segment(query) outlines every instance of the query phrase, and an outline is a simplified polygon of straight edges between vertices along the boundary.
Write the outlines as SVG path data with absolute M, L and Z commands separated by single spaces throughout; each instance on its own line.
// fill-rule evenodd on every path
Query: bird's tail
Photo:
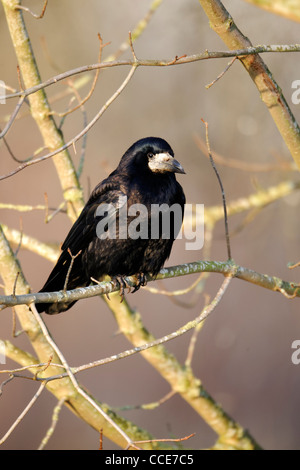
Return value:
M 51 292 L 55 292 L 63 290 L 71 290 L 80 287 L 85 287 L 89 283 L 82 272 L 81 263 L 74 258 L 72 268 L 70 268 L 70 264 L 71 260 L 66 258 L 63 252 L 49 276 L 45 284 L 39 293 Z M 39 313 L 44 312 L 48 314 L 56 314 L 67 310 L 73 306 L 77 301 L 72 301 L 70 302 L 38 303 L 36 304 L 36 308 Z

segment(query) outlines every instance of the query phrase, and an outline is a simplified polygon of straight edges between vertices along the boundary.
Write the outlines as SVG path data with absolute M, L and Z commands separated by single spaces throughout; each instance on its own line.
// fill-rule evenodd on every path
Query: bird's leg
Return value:
M 121 304 L 123 300 L 125 293 L 125 288 L 128 288 L 128 294 L 131 290 L 131 287 L 124 278 L 123 276 L 119 275 L 112 277 L 113 282 L 114 281 L 116 281 L 119 283 L 120 287 L 119 293 L 121 297 Z
M 144 273 L 139 273 L 135 276 L 137 277 L 137 281 L 136 285 L 133 290 L 132 293 L 136 292 L 141 286 L 143 287 L 147 285 L 147 282 L 146 277 Z

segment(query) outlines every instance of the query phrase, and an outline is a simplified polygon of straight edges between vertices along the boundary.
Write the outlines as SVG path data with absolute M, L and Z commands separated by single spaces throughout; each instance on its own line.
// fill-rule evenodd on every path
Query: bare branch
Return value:
M 224 156 L 214 150 L 213 151 L 215 161 L 223 166 L 225 166 L 243 171 L 256 172 L 285 171 L 289 172 L 297 169 L 294 161 L 279 160 L 277 163 L 247 162 L 232 158 L 228 156 Z M 205 156 L 209 158 L 205 141 L 199 136 L 195 134 L 194 139 L 197 146 Z
M 21 9 L 31 14 L 34 18 L 39 19 L 43 18 L 43 17 L 45 13 L 48 2 L 48 0 L 45 0 L 42 11 L 40 14 L 41 15 L 38 15 L 33 12 L 27 7 L 21 5 L 17 5 L 16 7 L 17 9 Z
M 272 74 L 262 59 L 259 54 L 243 56 L 240 54 L 239 59 L 249 74 L 257 88 L 263 102 L 267 107 L 279 131 L 299 170 L 300 168 L 300 128 L 280 88 L 276 82 Z M 233 50 L 244 47 L 249 48 L 253 47 L 250 40 L 239 30 L 232 17 L 220 0 L 198 0 L 207 16 L 213 29 L 221 38 L 225 43 L 229 49 Z
M 163 0 L 153 0 L 148 11 L 144 17 L 140 20 L 138 22 L 131 33 L 131 41 L 134 42 L 139 38 L 144 31 L 148 25 L 153 15 L 161 4 Z M 116 59 L 127 50 L 130 46 L 130 40 L 129 40 L 122 43 L 118 51 L 117 51 L 106 59 L 108 61 Z
M 59 254 L 59 246 L 56 247 L 53 245 L 41 242 L 33 237 L 23 233 L 22 235 L 19 230 L 11 229 L 5 225 L 1 225 L 2 229 L 5 234 L 6 238 L 13 244 L 18 246 L 22 238 L 22 249 L 26 249 L 31 251 L 45 258 L 52 262 L 56 262 Z
M 233 64 L 237 59 L 237 57 L 234 57 L 228 64 L 224 70 L 218 75 L 216 79 L 215 79 L 205 87 L 207 89 L 211 88 L 217 81 L 221 79 Z
M 85 65 L 57 75 L 35 86 L 6 95 L 6 99 L 9 99 L 22 96 L 28 96 L 38 91 L 68 78 L 85 72 L 89 72 L 100 68 L 109 68 L 121 66 L 128 66 L 163 67 L 186 64 L 204 60 L 246 56 L 267 53 L 277 53 L 300 52 L 300 44 L 293 44 L 291 45 L 265 45 L 251 46 L 234 50 L 226 51 L 206 51 L 199 54 L 187 55 L 170 59 L 148 59 L 126 60 L 112 61 L 95 64 Z M 0 133 L 0 138 L 3 136 Z
M 74 144 L 90 130 L 108 108 L 122 92 L 129 82 L 133 76 L 133 75 L 136 70 L 137 66 L 134 62 L 129 73 L 121 85 L 112 96 L 111 96 L 85 128 L 81 131 L 73 138 L 69 142 L 65 144 L 61 147 L 43 156 L 33 160 L 28 161 L 24 163 L 6 175 L 0 176 L 0 180 L 5 179 L 21 171 L 27 167 L 45 160 L 50 158 L 64 151 Z
M 195 436 L 195 433 L 193 433 L 189 435 L 181 438 L 173 438 L 159 439 L 155 439 L 155 442 L 180 442 L 185 441 Z M 135 444 L 139 444 L 148 442 L 150 441 L 135 441 Z M 153 440 L 150 442 L 154 442 Z
M 227 249 L 228 258 L 230 261 L 231 257 L 231 251 L 228 224 L 227 208 L 226 203 L 225 194 L 221 178 L 220 177 L 219 173 L 215 165 L 211 152 L 210 148 L 210 144 L 208 136 L 208 123 L 203 120 L 201 121 L 205 124 L 206 128 L 206 141 L 209 157 L 213 168 L 217 177 L 221 190 L 223 205 L 224 216 L 225 228 L 225 233 Z
M 296 44 L 294 45 L 277 45 L 250 47 L 231 51 L 215 52 L 206 51 L 197 55 L 176 57 L 172 60 L 138 60 L 133 50 L 134 60 L 115 61 L 107 62 L 80 67 L 58 75 L 44 82 L 34 86 L 6 96 L 7 99 L 19 96 L 21 97 L 8 123 L 0 134 L 0 138 L 3 138 L 11 126 L 25 98 L 51 85 L 75 75 L 81 73 L 102 68 L 118 66 L 131 65 L 133 71 L 140 66 L 170 66 L 214 58 L 231 57 L 241 57 L 266 52 L 300 52 L 300 45 Z M 37 159 L 33 159 L 29 157 L 25 159 L 24 163 L 8 174 L 0 176 L 0 180 L 7 178 L 15 174 L 29 166 L 54 156 L 61 152 L 66 151 L 69 147 L 74 145 L 80 138 L 84 136 L 99 118 L 111 103 L 111 100 L 109 100 L 91 122 L 78 134 L 66 144 L 55 150 Z M 49 117 L 52 112 L 48 112 Z
M 52 421 L 51 425 L 41 443 L 39 447 L 38 446 L 38 450 L 43 450 L 49 441 L 49 440 L 53 434 L 57 424 L 59 416 L 59 414 L 64 404 L 65 400 L 66 399 L 62 398 L 58 402 L 53 411 L 52 417 Z
M 133 444 L 133 442 L 130 438 L 118 424 L 97 404 L 95 400 L 80 387 L 71 369 L 63 355 L 51 337 L 45 325 L 36 309 L 34 303 L 30 307 L 36 320 L 40 327 L 42 332 L 48 343 L 53 349 L 63 365 L 73 386 L 79 395 L 89 403 L 125 440 L 129 446 Z
M 66 291 L 69 279 L 69 275 L 70 275 L 73 265 L 75 259 L 81 254 L 82 250 L 78 250 L 80 251 L 74 255 L 71 252 L 70 248 L 68 248 L 68 252 L 71 258 L 71 260 L 67 273 L 65 280 L 64 285 L 63 291 Z
M 52 112 L 52 114 L 55 114 L 61 117 L 63 117 L 67 115 L 72 113 L 84 105 L 89 99 L 92 95 L 95 89 L 97 81 L 98 81 L 100 71 L 100 68 L 96 69 L 96 73 L 91 87 L 87 95 L 82 99 L 80 99 L 79 95 L 76 89 L 71 82 L 69 85 L 73 90 L 73 92 L 76 96 L 78 101 L 78 104 L 74 107 L 63 113 Z M 101 36 L 98 32 L 98 38 L 100 42 L 98 61 L 99 65 L 101 63 L 102 53 L 102 52 L 105 46 L 106 48 L 107 43 L 103 45 L 103 41 Z
M 21 4 L 20 0 L 2 0 L 7 23 L 20 70 L 25 89 L 40 84 L 41 80 L 38 68 L 24 21 L 22 11 L 18 8 Z M 53 161 L 57 169 L 65 199 L 68 201 L 68 214 L 71 220 L 75 220 L 78 216 L 83 205 L 82 191 L 80 187 L 72 161 L 68 152 L 64 148 Z M 38 93 L 33 94 L 28 97 L 30 104 L 31 114 L 37 125 L 43 138 L 45 146 L 50 149 L 55 149 L 63 146 L 63 138 L 56 125 L 55 121 L 50 113 L 50 109 L 45 90 L 41 89 Z M 22 103 L 19 103 L 19 107 L 15 111 L 15 115 Z
M 237 265 L 231 260 L 225 262 L 213 261 L 201 261 L 193 262 L 162 269 L 155 279 L 149 275 L 146 276 L 146 282 L 183 276 L 201 272 L 218 273 L 226 276 L 230 276 L 250 282 L 267 289 L 275 291 L 282 288 L 289 296 L 294 294 L 300 298 L 300 288 L 297 283 L 289 282 L 283 280 L 276 277 L 258 273 L 248 268 Z M 48 292 L 17 295 L 0 295 L 0 305 L 10 306 L 23 305 L 29 305 L 32 303 L 42 303 L 67 302 L 87 298 L 119 291 L 120 287 L 117 280 L 99 282 L 99 284 L 67 291 Z M 136 278 L 133 276 L 124 277 L 125 282 L 131 287 L 136 287 Z
M 55 381 L 45 382 L 49 390 L 59 399 L 63 397 L 66 399 L 66 404 L 72 412 L 81 417 L 84 415 L 85 422 L 97 430 L 103 428 L 105 434 L 113 441 L 122 446 L 126 443 L 131 442 L 131 435 L 135 439 L 152 439 L 151 435 L 124 419 L 116 415 L 108 406 L 99 404 L 88 394 L 78 386 L 70 368 L 49 334 L 45 324 L 33 305 L 30 312 L 27 306 L 16 306 L 16 313 L 23 329 L 27 334 L 38 357 L 38 363 L 48 363 L 49 357 L 53 356 L 53 363 L 58 364 L 61 362 L 67 372 L 68 376 L 63 379 L 63 383 Z M 18 264 L 0 226 L 0 273 L 5 285 L 6 291 L 12 291 L 17 272 L 21 273 L 18 277 L 17 292 L 24 293 L 28 292 L 28 287 Z M 62 371 L 51 364 L 43 373 L 43 379 Z M 22 357 L 20 354 L 14 354 L 16 361 L 24 361 L 23 365 L 33 364 L 35 362 L 31 356 Z M 110 420 L 114 423 L 110 425 Z M 122 429 L 127 429 L 125 433 Z
M 10 428 L 0 440 L 0 445 L 2 445 L 11 434 L 17 426 L 32 407 L 35 403 L 45 388 L 47 382 L 43 382 L 40 386 L 38 390 L 28 404 L 23 411 L 12 425 Z
M 7 123 L 3 130 L 0 133 L 0 139 L 2 139 L 8 132 L 13 123 L 17 116 L 26 98 L 24 95 L 20 97 L 16 106 Z
M 292 0 L 246 0 L 246 1 L 270 12 L 283 16 L 292 20 L 300 22 L 300 5 L 298 1 Z

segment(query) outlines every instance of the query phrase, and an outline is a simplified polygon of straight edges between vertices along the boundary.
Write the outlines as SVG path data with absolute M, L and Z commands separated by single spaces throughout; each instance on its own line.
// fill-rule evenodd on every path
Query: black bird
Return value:
M 161 138 L 149 137 L 135 142 L 125 153 L 116 169 L 94 189 L 87 203 L 65 239 L 60 256 L 48 279 L 40 292 L 52 292 L 66 289 L 69 290 L 90 285 L 94 279 L 99 280 L 106 275 L 118 279 L 122 287 L 123 276 L 136 275 L 138 281 L 135 290 L 144 284 L 144 276 L 149 273 L 156 276 L 170 255 L 173 242 L 181 227 L 184 212 L 185 196 L 181 186 L 176 180 L 175 173 L 185 173 L 179 162 L 175 160 L 173 151 L 167 142 Z M 38 311 L 53 314 L 68 310 L 76 301 L 71 302 L 39 303 L 35 305 Z M 159 206 L 165 209 L 167 226 L 163 224 L 164 212 L 156 210 Z M 167 208 L 171 206 L 176 207 L 180 211 L 169 211 L 169 220 Z

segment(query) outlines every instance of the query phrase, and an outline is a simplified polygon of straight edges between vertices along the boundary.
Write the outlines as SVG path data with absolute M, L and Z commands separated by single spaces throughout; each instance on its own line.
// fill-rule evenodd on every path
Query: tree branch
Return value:
M 300 22 L 300 5 L 298 1 L 292 0 L 245 0 L 250 3 L 268 11 L 285 17 L 290 19 L 296 21 Z
M 229 275 L 234 277 L 257 285 L 267 289 L 279 292 L 284 292 L 290 296 L 300 297 L 300 286 L 296 283 L 285 281 L 277 277 L 259 273 L 253 270 L 237 265 L 232 260 L 223 262 L 215 261 L 201 261 L 193 262 L 162 269 L 155 279 L 149 275 L 146 276 L 146 282 L 183 276 L 202 272 L 223 274 L 225 276 Z M 119 291 L 120 287 L 118 281 L 113 280 L 111 281 L 103 281 L 98 284 L 68 291 L 64 291 L 36 293 L 17 295 L 0 295 L 0 305 L 6 306 L 27 305 L 34 303 L 68 302 L 88 298 Z M 137 281 L 134 276 L 129 276 L 124 278 L 125 282 L 131 287 L 135 287 Z
M 22 326 L 32 343 L 38 357 L 37 362 L 49 365 L 41 374 L 41 380 L 47 381 L 47 387 L 76 414 L 97 430 L 103 428 L 106 435 L 121 446 L 137 440 L 147 440 L 148 444 L 142 447 L 149 448 L 160 447 L 148 434 L 115 414 L 105 405 L 101 405 L 84 392 L 73 376 L 74 372 L 70 367 L 48 333 L 41 316 L 33 315 L 27 306 L 33 302 L 50 302 L 68 299 L 75 294 L 82 298 L 119 290 L 117 283 L 104 283 L 75 291 L 43 294 L 27 294 L 29 289 L 20 267 L 0 227 L 0 271 L 5 284 L 5 292 L 14 294 L 0 297 L 3 301 L 9 299 L 10 305 L 15 305 Z M 107 301 L 117 320 L 120 328 L 135 347 L 132 351 L 142 350 L 144 356 L 170 384 L 208 423 L 222 437 L 222 442 L 240 448 L 256 448 L 255 443 L 212 399 L 203 388 L 199 380 L 192 374 L 190 367 L 182 366 L 159 344 L 166 341 L 166 337 L 150 342 L 151 336 L 144 328 L 137 313 L 131 310 L 125 299 L 121 305 L 117 295 L 113 295 L 111 301 Z M 50 152 L 40 159 L 32 160 L 30 164 L 36 163 L 52 156 L 65 160 L 64 166 L 55 165 L 68 203 L 69 215 L 73 220 L 82 207 L 82 197 L 74 167 L 67 151 L 68 146 L 74 144 L 74 138 L 67 147 L 53 121 L 43 88 L 57 82 L 54 77 L 49 81 L 41 83 L 23 20 L 19 0 L 2 0 L 16 50 L 26 89 L 6 97 L 19 96 L 19 102 L 2 137 L 8 131 L 25 99 L 29 99 L 37 123 Z M 263 275 L 239 266 L 232 262 L 215 262 L 203 261 L 183 265 L 162 270 L 158 278 L 167 278 L 199 272 L 218 272 L 225 276 L 225 281 L 211 305 L 211 309 L 215 307 L 223 287 L 228 285 L 231 277 L 237 277 L 292 297 L 300 295 L 300 288 L 296 284 L 288 283 L 274 277 Z M 264 52 L 285 52 L 300 51 L 300 45 L 292 46 L 260 46 L 220 53 L 211 53 L 207 51 L 203 55 L 182 57 L 167 61 L 141 61 L 136 58 L 133 50 L 133 61 L 114 61 L 109 64 L 95 64 L 77 69 L 58 76 L 60 80 L 75 74 L 108 66 L 131 65 L 131 69 L 120 89 L 129 81 L 138 66 L 168 66 L 219 57 L 238 57 L 242 60 L 253 61 L 253 54 Z M 169 340 L 194 327 L 200 317 L 192 322 L 167 336 Z M 47 245 L 41 246 L 35 251 L 53 261 L 56 252 L 47 251 Z M 34 251 L 34 240 L 23 236 L 23 242 Z M 84 131 L 76 136 L 77 140 L 89 130 L 95 121 L 95 117 Z M 17 234 L 7 229 L 6 233 L 12 240 L 16 240 Z M 218 219 L 219 215 L 211 211 L 211 225 Z M 108 425 L 105 415 L 109 415 L 117 426 Z M 74 196 L 75 211 L 70 213 L 71 202 Z M 153 8 L 157 8 L 161 0 L 152 1 Z M 135 278 L 128 278 L 128 283 L 135 286 Z M 30 357 L 25 354 L 19 360 L 29 361 Z M 212 310 L 208 309 L 203 312 L 203 318 Z M 119 432 L 118 427 L 125 430 L 125 435 Z M 61 370 L 62 366 L 66 372 L 62 378 Z M 67 181 L 65 171 L 70 169 Z M 46 294 L 47 300 L 39 298 Z M 286 191 L 293 191 L 290 185 Z M 105 411 L 102 415 L 99 406 Z M 65 186 L 68 180 L 71 186 Z M 23 54 L 28 54 L 26 61 Z M 72 194 L 67 193 L 70 187 Z M 26 164 L 19 169 L 26 168 Z
M 132 65 L 148 67 L 166 67 L 191 63 L 204 60 L 237 57 L 265 53 L 285 53 L 300 52 L 300 44 L 279 45 L 256 45 L 258 46 L 249 45 L 228 51 L 206 51 L 199 54 L 188 55 L 167 59 L 137 59 L 136 61 L 131 59 L 121 60 L 105 61 L 101 63 L 85 65 L 73 69 L 59 74 L 43 82 L 29 88 L 5 95 L 7 100 L 16 97 L 26 97 L 61 81 L 76 75 L 96 70 L 123 66 L 134 66 Z M 4 136 L 1 132 L 0 138 Z
M 182 366 L 164 347 L 163 343 L 179 336 L 196 327 L 215 309 L 225 292 L 232 278 L 228 275 L 223 282 L 212 302 L 204 307 L 199 316 L 177 330 L 157 340 L 143 327 L 140 316 L 136 311 L 132 311 L 125 300 L 117 309 L 111 302 L 113 312 L 120 327 L 130 342 L 134 344 L 135 348 L 102 360 L 96 361 L 90 364 L 72 369 L 73 375 L 83 370 L 105 364 L 140 352 L 159 372 L 170 384 L 173 391 L 179 393 L 185 401 L 191 405 L 219 436 L 220 443 L 216 445 L 220 448 L 231 448 L 248 450 L 260 448 L 254 440 L 239 424 L 232 420 L 204 389 L 200 381 L 193 375 L 191 367 Z M 62 379 L 68 374 L 62 372 L 58 376 L 48 377 L 47 381 Z M 31 364 L 35 364 L 34 360 Z
M 61 380 L 57 380 L 47 383 L 47 387 L 59 400 L 64 398 L 66 406 L 76 415 L 82 419 L 96 430 L 103 429 L 104 434 L 110 439 L 122 447 L 125 441 L 123 436 L 113 427 L 111 426 L 101 414 L 95 411 L 95 406 L 83 396 L 79 394 L 69 377 L 66 377 Z M 51 356 L 54 364 L 62 364 L 60 358 L 47 339 L 39 324 L 27 305 L 18 305 L 15 308 L 23 330 L 25 331 L 41 363 L 47 363 Z M 16 291 L 21 295 L 26 295 L 29 289 L 20 267 L 8 243 L 0 226 L 0 274 L 4 282 L 6 292 L 12 292 L 17 278 Z M 108 414 L 116 423 L 120 427 L 125 430 L 127 435 L 133 440 L 148 440 L 154 439 L 150 434 L 114 413 L 107 405 L 101 404 L 94 399 L 90 398 L 95 402 L 96 406 L 101 406 L 105 414 Z M 59 367 L 50 365 L 42 374 L 43 378 L 61 374 L 61 368 Z M 28 357 L 26 356 L 24 360 L 20 357 L 16 359 L 23 365 L 28 365 Z M 159 448 L 159 444 L 145 444 L 146 448 Z
M 35 238 L 23 233 L 18 230 L 10 228 L 3 224 L 0 226 L 5 234 L 6 239 L 14 245 L 18 245 L 22 242 L 22 247 L 45 258 L 54 263 L 56 262 L 59 255 L 59 246 L 57 243 L 57 247 L 40 241 Z
M 20 8 L 21 3 L 20 0 L 2 0 L 8 26 L 25 87 L 29 88 L 40 85 L 41 80 L 30 41 L 23 18 L 22 10 Z M 73 163 L 68 153 L 65 148 L 59 152 L 53 160 L 57 170 L 64 196 L 68 204 L 68 213 L 71 220 L 75 221 L 79 214 L 83 206 L 83 198 L 81 189 L 74 168 Z M 34 118 L 43 138 L 45 146 L 52 151 L 58 148 L 62 148 L 64 144 L 62 135 L 58 129 L 52 116 L 51 117 L 50 109 L 44 89 L 40 89 L 38 93 L 28 96 L 30 104 L 32 117 Z
M 131 69 L 128 75 L 120 87 L 114 94 L 105 104 L 91 121 L 85 126 L 83 130 L 68 142 L 63 144 L 47 154 L 35 159 L 26 158 L 24 162 L 15 169 L 4 175 L 0 176 L 0 181 L 12 176 L 29 166 L 59 155 L 73 145 L 89 131 L 110 105 L 119 95 L 128 83 L 138 66 L 169 66 L 189 63 L 202 60 L 217 58 L 246 56 L 266 52 L 300 52 L 300 45 L 296 44 L 294 45 L 278 45 L 250 47 L 233 51 L 215 52 L 210 52 L 206 51 L 200 55 L 185 56 L 171 60 L 139 60 L 135 56 L 133 60 L 117 61 L 108 62 L 80 67 L 58 75 L 44 82 L 27 89 L 6 96 L 7 99 L 19 96 L 22 103 L 18 102 L 17 106 L 4 130 L 0 134 L 0 138 L 3 138 L 5 134 L 9 129 L 13 122 L 25 98 L 36 93 L 53 84 L 77 74 L 97 69 L 118 66 L 131 65 Z M 298 160 L 295 161 L 298 165 Z
M 259 55 L 255 54 L 239 58 L 255 84 L 260 94 L 260 97 L 267 107 L 280 133 L 297 165 L 300 170 L 300 129 L 297 122 L 290 109 L 283 95 L 281 90 L 270 71 Z M 220 0 L 198 0 L 207 16 L 213 29 L 231 50 L 253 47 L 250 40 L 239 30 L 233 19 Z
M 26 159 L 26 162 L 22 164 L 14 170 L 8 174 L 3 176 L 0 176 L 0 180 L 4 179 L 13 175 L 21 171 L 27 167 L 40 162 L 48 159 L 54 156 L 58 156 L 63 151 L 67 150 L 70 146 L 74 146 L 76 142 L 88 132 L 100 118 L 107 109 L 120 94 L 127 85 L 133 76 L 135 72 L 137 67 L 133 60 L 133 64 L 128 74 L 120 86 L 116 91 L 107 101 L 101 108 L 91 121 L 73 138 L 67 143 L 63 144 L 63 146 L 41 157 L 32 160 Z

